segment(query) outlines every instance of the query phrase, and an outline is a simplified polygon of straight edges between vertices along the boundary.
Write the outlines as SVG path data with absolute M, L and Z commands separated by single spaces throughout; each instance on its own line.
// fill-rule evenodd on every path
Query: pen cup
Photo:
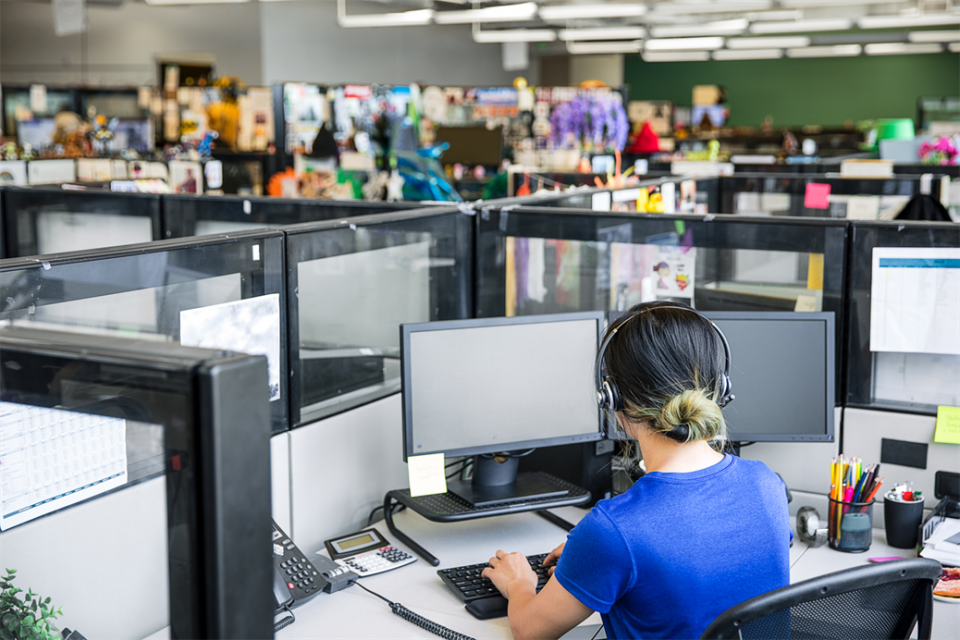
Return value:
M 907 502 L 884 498 L 884 522 L 886 534 L 887 544 L 896 548 L 914 548 L 918 546 L 919 529 L 923 514 L 924 503 L 923 499 Z
M 837 550 L 853 553 L 859 553 L 868 550 L 872 541 L 872 523 L 874 500 L 862 503 L 840 501 L 829 497 L 829 525 L 828 538 L 830 547 Z

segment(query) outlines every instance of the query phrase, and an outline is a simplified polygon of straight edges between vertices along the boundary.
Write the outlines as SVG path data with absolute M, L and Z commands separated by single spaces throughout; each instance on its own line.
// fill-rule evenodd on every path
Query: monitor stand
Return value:
M 532 499 L 559 498 L 568 495 L 569 491 L 543 480 L 538 474 L 517 474 L 519 458 L 508 454 L 499 454 L 492 456 L 476 456 L 472 481 L 456 481 L 448 482 L 448 491 L 464 500 L 475 508 L 479 508 L 496 504 L 505 504 L 528 501 Z

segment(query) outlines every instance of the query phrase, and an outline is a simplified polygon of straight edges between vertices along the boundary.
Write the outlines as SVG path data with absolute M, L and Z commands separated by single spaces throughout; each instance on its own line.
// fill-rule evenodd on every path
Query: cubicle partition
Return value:
M 478 218 L 476 312 L 481 317 L 509 316 L 591 310 L 624 310 L 646 300 L 665 299 L 685 302 L 701 310 L 834 311 L 837 326 L 842 326 L 844 307 L 846 222 L 826 220 L 790 220 L 733 216 L 688 216 L 657 214 L 598 212 L 521 207 L 516 209 L 482 209 Z M 837 335 L 838 354 L 842 343 Z
M 269 227 L 274 228 L 287 225 L 334 220 L 359 216 L 423 208 L 423 203 L 407 202 L 350 201 L 261 197 L 174 195 L 167 195 L 162 198 L 163 212 L 163 238 L 179 238 Z
M 935 415 L 939 405 L 960 406 L 960 319 L 955 315 L 960 289 L 960 225 L 949 223 L 854 222 L 851 226 L 849 265 L 849 293 L 847 299 L 847 333 L 845 357 L 848 364 L 845 406 Z
M 161 242 L 0 262 L 0 319 L 37 327 L 113 336 L 130 336 L 148 340 L 266 355 L 269 361 L 271 418 L 274 430 L 286 429 L 288 400 L 286 368 L 286 292 L 283 285 L 284 237 L 280 231 L 259 231 Z
M 290 304 L 289 325 L 291 400 L 290 425 L 296 426 L 358 406 L 400 390 L 399 325 L 403 323 L 467 318 L 473 315 L 473 216 L 453 208 L 426 209 L 287 227 L 287 287 Z
M 0 499 L 0 554 L 5 569 L 17 571 L 12 581 L 30 601 L 28 590 L 40 595 L 30 608 L 36 621 L 50 611 L 62 612 L 52 623 L 91 638 L 145 638 L 168 627 L 168 638 L 228 638 L 269 637 L 272 629 L 271 562 L 264 550 L 270 539 L 266 365 L 263 358 L 144 340 L 43 330 L 17 323 L 0 327 L 0 410 L 3 495 Z M 26 638 L 31 622 L 4 601 L 4 630 Z M 232 560 L 243 557 L 242 570 Z
M 41 188 L 5 187 L 0 194 L 3 200 L 2 211 L 7 258 L 53 254 L 162 240 L 161 204 L 159 195 L 134 193 L 117 193 L 100 190 L 74 191 L 51 187 Z

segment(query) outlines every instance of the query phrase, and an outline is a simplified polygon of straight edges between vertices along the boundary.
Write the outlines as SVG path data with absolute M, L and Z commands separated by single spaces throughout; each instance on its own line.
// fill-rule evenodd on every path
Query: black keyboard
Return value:
M 489 579 L 481 577 L 481 572 L 488 567 L 487 563 L 437 570 L 438 575 L 467 605 L 467 609 L 476 617 L 483 619 L 507 616 L 507 601 Z M 536 591 L 540 591 L 549 579 L 548 571 L 549 567 L 544 567 L 542 563 L 548 554 L 526 556 L 531 568 L 537 573 L 538 579 Z

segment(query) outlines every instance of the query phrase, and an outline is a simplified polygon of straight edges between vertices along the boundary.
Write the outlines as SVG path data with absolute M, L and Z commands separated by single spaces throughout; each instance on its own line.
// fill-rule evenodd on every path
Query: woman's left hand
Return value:
M 491 580 L 504 597 L 510 599 L 510 594 L 518 589 L 524 589 L 529 586 L 530 591 L 535 593 L 538 580 L 537 575 L 531 567 L 526 557 L 519 553 L 508 553 L 502 550 L 498 550 L 495 557 L 490 559 L 488 568 L 484 569 L 481 575 Z

